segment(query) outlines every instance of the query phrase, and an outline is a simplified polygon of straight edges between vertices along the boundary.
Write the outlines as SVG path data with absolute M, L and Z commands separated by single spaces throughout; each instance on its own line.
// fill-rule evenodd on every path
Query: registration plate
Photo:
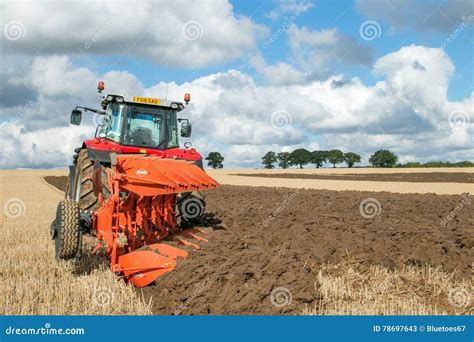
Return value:
M 155 105 L 160 105 L 161 101 L 159 98 L 154 98 L 144 97 L 134 96 L 133 99 L 133 101 L 137 103 L 141 103 Z

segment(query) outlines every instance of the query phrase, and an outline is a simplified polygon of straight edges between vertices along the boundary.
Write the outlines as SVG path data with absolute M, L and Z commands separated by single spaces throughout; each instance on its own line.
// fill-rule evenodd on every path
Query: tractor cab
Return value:
M 192 146 L 191 142 L 184 142 L 184 148 L 180 148 L 178 135 L 188 139 L 191 135 L 192 127 L 189 121 L 183 118 L 178 118 L 178 113 L 183 110 L 190 101 L 190 94 L 186 93 L 184 97 L 184 102 L 172 101 L 165 99 L 136 96 L 127 98 L 121 95 L 110 94 L 106 96 L 101 96 L 104 89 L 104 82 L 99 82 L 98 88 L 101 99 L 101 109 L 78 106 L 71 113 L 71 124 L 80 125 L 82 117 L 82 110 L 92 112 L 102 117 L 101 123 L 97 126 L 94 138 L 85 140 L 79 149 L 86 149 L 90 160 L 105 163 L 111 163 L 111 153 L 118 154 L 144 154 L 167 158 L 182 159 L 192 161 L 202 166 L 202 157 Z
M 175 106 L 152 105 L 134 102 L 128 102 L 120 100 L 120 96 L 108 95 L 104 104 L 105 110 L 104 118 L 102 122 L 98 127 L 96 135 L 99 138 L 104 138 L 123 146 L 128 146 L 157 149 L 163 150 L 178 147 L 178 124 L 177 113 L 179 108 L 179 104 L 173 103 Z M 181 132 L 184 137 L 189 137 L 190 127 L 189 123 L 183 123 Z
M 71 124 L 79 125 L 81 120 L 82 113 L 80 109 L 87 111 L 92 111 L 99 115 L 103 115 L 103 120 L 98 126 L 96 130 L 95 138 L 117 145 L 133 147 L 144 149 L 166 150 L 179 147 L 178 138 L 178 122 L 181 126 L 180 133 L 182 137 L 190 137 L 191 133 L 191 125 L 187 119 L 178 119 L 177 113 L 184 109 L 184 104 L 180 102 L 166 100 L 155 98 L 135 96 L 129 99 L 125 99 L 123 95 L 115 95 L 111 94 L 103 97 L 101 104 L 103 110 L 99 110 L 78 106 L 72 111 L 71 118 Z M 185 99 L 186 105 L 190 100 L 190 94 L 185 94 Z M 99 94 L 103 89 L 103 84 L 99 83 Z

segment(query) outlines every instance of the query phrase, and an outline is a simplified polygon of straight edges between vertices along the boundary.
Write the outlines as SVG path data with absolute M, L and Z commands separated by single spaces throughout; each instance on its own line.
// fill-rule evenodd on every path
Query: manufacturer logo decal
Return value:
M 145 169 L 142 168 L 137 170 L 136 169 L 135 174 L 140 177 L 144 177 L 148 175 L 149 173 L 150 172 Z

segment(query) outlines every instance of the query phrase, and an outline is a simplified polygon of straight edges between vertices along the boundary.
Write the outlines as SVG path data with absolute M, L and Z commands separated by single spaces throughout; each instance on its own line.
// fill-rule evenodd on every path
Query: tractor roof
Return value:
M 183 104 L 183 103 L 179 101 L 173 101 L 166 99 L 154 98 L 148 97 L 132 96 L 134 97 L 125 98 L 125 102 L 135 103 L 164 106 L 167 107 L 171 107 L 172 104 L 178 104 L 176 105 Z
M 150 97 L 134 96 L 126 96 L 114 94 L 108 94 L 103 101 L 103 105 L 118 98 L 123 98 L 122 102 L 133 104 L 142 104 L 154 106 L 158 106 L 167 107 L 175 109 L 180 110 L 184 109 L 184 104 L 179 101 L 173 101 L 166 99 L 154 98 Z

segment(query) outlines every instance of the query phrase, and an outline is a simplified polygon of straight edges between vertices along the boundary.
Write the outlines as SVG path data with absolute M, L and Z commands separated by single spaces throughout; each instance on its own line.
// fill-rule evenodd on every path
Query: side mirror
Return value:
M 73 111 L 72 109 L 70 123 L 74 125 L 80 125 L 82 117 L 82 113 L 80 110 L 74 109 Z
M 192 129 L 192 125 L 188 122 L 183 122 L 181 125 L 181 129 L 180 133 L 181 137 L 189 138 L 191 135 Z

